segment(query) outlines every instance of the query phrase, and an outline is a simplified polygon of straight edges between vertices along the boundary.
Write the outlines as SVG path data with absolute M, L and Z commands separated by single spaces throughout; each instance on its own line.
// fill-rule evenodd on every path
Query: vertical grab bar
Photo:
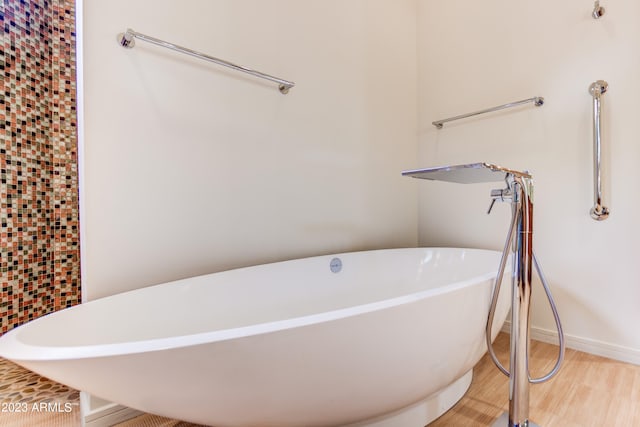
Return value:
M 594 206 L 590 209 L 590 214 L 593 219 L 599 221 L 607 219 L 609 215 L 609 209 L 602 204 L 601 177 L 601 96 L 608 90 L 608 83 L 602 79 L 590 84 L 589 91 L 593 98 L 593 138 L 594 148 L 593 153 L 594 175 Z

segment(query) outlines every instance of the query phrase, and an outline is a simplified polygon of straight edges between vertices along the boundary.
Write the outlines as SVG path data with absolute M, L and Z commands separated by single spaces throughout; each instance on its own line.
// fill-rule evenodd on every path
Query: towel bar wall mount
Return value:
M 149 36 L 135 31 L 131 29 L 127 29 L 124 33 L 119 33 L 117 36 L 118 43 L 123 47 L 130 49 L 134 47 L 136 38 L 156 45 L 217 64 L 223 66 L 264 79 L 277 83 L 279 89 L 282 94 L 287 94 L 291 88 L 295 86 L 294 82 L 283 79 L 264 73 L 241 66 L 212 56 Z
M 536 107 L 542 106 L 544 103 L 544 97 L 531 97 L 533 98 L 526 99 L 505 104 L 498 106 L 477 111 L 470 113 L 460 115 L 453 117 L 432 122 L 433 125 L 438 129 L 442 129 L 444 123 L 474 116 L 504 109 L 519 106 L 528 103 L 533 102 Z

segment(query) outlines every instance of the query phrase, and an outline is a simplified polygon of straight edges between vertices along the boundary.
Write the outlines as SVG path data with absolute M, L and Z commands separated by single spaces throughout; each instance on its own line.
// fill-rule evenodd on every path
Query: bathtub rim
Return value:
M 425 298 L 459 290 L 487 280 L 494 281 L 498 266 L 496 262 L 495 270 L 464 280 L 460 280 L 441 286 L 395 297 L 345 308 L 234 328 L 183 335 L 104 344 L 95 344 L 75 346 L 45 346 L 31 344 L 20 340 L 20 334 L 27 328 L 32 328 L 58 312 L 50 313 L 7 332 L 0 339 L 0 357 L 18 362 L 66 361 L 71 360 L 121 356 L 189 347 L 261 335 L 338 320 L 353 316 L 358 316 L 377 311 L 417 302 Z M 84 303 L 63 310 L 71 310 L 113 297 L 155 287 L 168 285 L 193 278 L 240 270 L 248 268 L 328 257 L 327 258 L 366 253 L 415 250 L 455 250 L 491 253 L 499 255 L 499 251 L 489 249 L 460 247 L 440 247 L 422 247 L 367 250 L 312 256 L 221 271 L 162 283 L 128 291 Z

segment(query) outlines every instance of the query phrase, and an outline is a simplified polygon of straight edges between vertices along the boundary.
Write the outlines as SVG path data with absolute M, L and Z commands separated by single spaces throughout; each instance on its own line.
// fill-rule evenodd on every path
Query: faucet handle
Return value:
M 487 215 L 489 215 L 490 214 L 492 209 L 493 209 L 494 204 L 495 204 L 497 199 L 493 198 L 492 199 L 490 205 L 487 211 Z
M 491 190 L 490 196 L 492 200 L 487 212 L 487 214 L 490 214 L 493 207 L 496 201 L 504 202 L 508 200 L 513 200 L 513 194 L 510 188 L 506 188 L 504 189 L 497 189 Z

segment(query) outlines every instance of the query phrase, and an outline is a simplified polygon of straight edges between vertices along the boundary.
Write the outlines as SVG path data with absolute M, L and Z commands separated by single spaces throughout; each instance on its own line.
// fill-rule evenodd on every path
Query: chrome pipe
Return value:
M 241 66 L 200 52 L 171 43 L 137 32 L 131 29 L 127 29 L 126 32 L 118 34 L 118 41 L 120 45 L 126 48 L 133 48 L 135 45 L 135 38 L 142 40 L 146 42 L 201 59 L 223 66 L 264 79 L 274 82 L 279 84 L 280 93 L 287 94 L 290 88 L 294 87 L 296 83 L 286 80 L 264 73 Z
M 529 375 L 528 371 L 531 293 L 532 289 L 533 231 L 533 209 L 531 180 L 524 178 L 515 177 L 518 197 L 517 203 L 520 214 L 516 226 L 514 268 L 511 325 L 510 377 L 509 386 L 510 393 L 509 408 L 509 421 L 511 426 L 529 426 Z
M 602 80 L 598 80 L 590 85 L 589 91 L 593 98 L 593 142 L 594 146 L 593 150 L 594 180 L 594 206 L 590 209 L 590 214 L 593 219 L 599 221 L 607 219 L 610 213 L 608 208 L 604 206 L 602 202 L 601 179 L 601 96 L 608 90 L 608 83 Z
M 533 102 L 535 106 L 542 106 L 544 103 L 544 97 L 534 97 L 527 99 L 523 100 L 505 104 L 498 106 L 461 115 L 445 119 L 439 120 L 432 122 L 432 123 L 436 128 L 441 129 L 444 123 L 461 119 L 478 115 L 496 111 L 508 108 L 519 106 L 528 103 Z
M 533 184 L 530 177 L 520 176 L 514 176 L 510 185 L 514 205 L 515 231 L 513 236 L 508 236 L 508 244 L 513 239 L 515 253 L 513 260 L 511 326 L 509 372 L 509 411 L 501 416 L 494 422 L 493 427 L 537 427 L 537 425 L 529 420 L 530 380 L 528 369 L 530 333 L 530 310 L 532 286 L 533 246 Z

